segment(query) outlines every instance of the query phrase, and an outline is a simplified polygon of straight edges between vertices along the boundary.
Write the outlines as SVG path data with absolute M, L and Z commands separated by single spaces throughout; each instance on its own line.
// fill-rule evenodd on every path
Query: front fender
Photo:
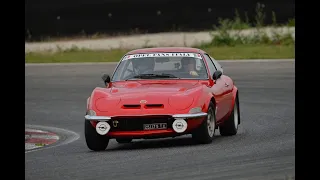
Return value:
M 213 96 L 212 92 L 211 94 L 208 88 L 206 87 L 205 86 L 202 90 L 201 94 L 200 95 L 197 99 L 197 102 L 196 107 L 201 107 L 203 112 L 207 112 L 209 107 L 210 102 Z
M 95 101 L 99 99 L 108 97 L 109 95 L 109 91 L 110 91 L 109 89 L 97 87 L 98 88 L 96 88 L 92 91 L 91 96 L 87 98 L 87 110 L 93 110 L 97 112 L 99 110 L 97 110 L 95 105 Z
M 89 110 L 89 106 L 90 98 L 90 97 L 87 98 L 86 109 L 87 110 Z

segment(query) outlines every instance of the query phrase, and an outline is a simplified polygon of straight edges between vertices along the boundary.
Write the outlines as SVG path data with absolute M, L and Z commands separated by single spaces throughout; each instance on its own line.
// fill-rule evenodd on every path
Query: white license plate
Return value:
M 165 123 L 156 123 L 152 124 L 144 124 L 143 127 L 144 125 L 144 130 L 148 130 L 161 129 L 167 129 L 167 124 Z

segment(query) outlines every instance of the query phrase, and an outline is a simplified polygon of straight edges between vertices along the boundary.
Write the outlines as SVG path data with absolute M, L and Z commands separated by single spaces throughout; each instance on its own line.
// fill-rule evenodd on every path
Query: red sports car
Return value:
M 239 100 L 238 90 L 232 79 L 224 74 L 222 67 L 217 61 L 204 51 L 196 48 L 178 47 L 164 47 L 162 48 L 149 48 L 133 50 L 124 55 L 116 67 L 114 72 L 111 76 L 104 74 L 102 78 L 106 87 L 96 87 L 87 101 L 87 111 L 85 117 L 85 137 L 88 148 L 95 151 L 106 150 L 110 139 L 115 139 L 119 143 L 128 143 L 135 139 L 159 138 L 172 137 L 188 134 L 192 134 L 192 138 L 199 143 L 211 143 L 215 135 L 215 130 L 219 128 L 220 134 L 226 136 L 237 134 L 238 126 L 240 123 Z

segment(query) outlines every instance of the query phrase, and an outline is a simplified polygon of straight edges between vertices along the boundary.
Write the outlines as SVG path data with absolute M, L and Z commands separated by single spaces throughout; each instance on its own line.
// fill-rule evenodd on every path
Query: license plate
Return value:
M 167 129 L 167 124 L 165 123 L 156 123 L 152 124 L 144 124 L 143 127 L 144 125 L 144 130 L 148 130 L 161 129 Z

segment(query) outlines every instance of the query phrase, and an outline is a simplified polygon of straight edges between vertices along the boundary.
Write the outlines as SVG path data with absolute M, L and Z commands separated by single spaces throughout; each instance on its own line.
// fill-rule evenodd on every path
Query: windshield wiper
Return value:
M 177 78 L 177 77 L 171 74 L 167 74 L 164 73 L 160 74 L 141 74 L 134 76 L 131 78 L 130 78 L 126 80 L 138 78 L 142 79 L 146 79 L 161 78 Z

